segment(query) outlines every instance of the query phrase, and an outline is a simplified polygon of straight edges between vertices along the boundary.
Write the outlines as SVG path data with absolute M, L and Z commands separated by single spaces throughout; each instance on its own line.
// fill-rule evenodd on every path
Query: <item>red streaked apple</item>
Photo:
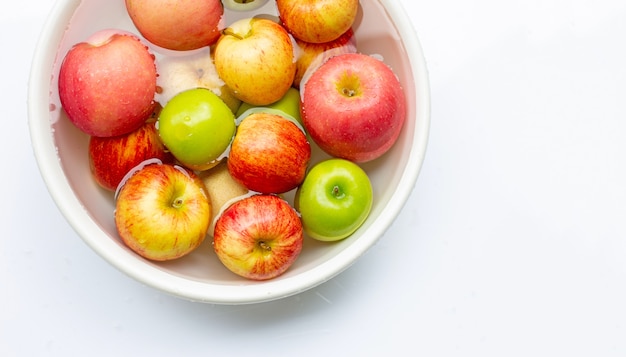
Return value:
M 136 28 L 149 42 L 166 49 L 180 51 L 194 50 L 214 44 L 220 36 L 220 27 L 224 13 L 224 9 L 220 0 L 125 0 L 127 11 Z
M 279 24 L 269 19 L 257 17 L 240 19 L 236 21 L 222 31 L 222 35 L 215 46 L 214 61 L 217 72 L 238 99 L 256 106 L 273 103 L 283 97 L 292 84 L 296 69 L 294 47 L 291 38 L 285 29 Z
M 337 39 L 352 26 L 357 16 L 359 7 L 359 0 L 276 0 L 277 9 L 281 20 L 283 24 L 294 37 L 307 42 L 316 43 L 320 43 L 329 42 Z
M 163 143 L 180 163 L 189 168 L 196 170 L 206 170 L 216 165 L 224 157 L 236 131 L 235 117 L 231 109 L 214 93 L 210 90 L 205 88 L 196 88 L 187 90 L 177 94 L 165 104 L 158 117 L 158 133 Z
M 357 52 L 356 38 L 354 32 L 351 28 L 335 40 L 329 42 L 319 43 L 312 43 L 303 41 L 295 38 L 297 52 L 296 73 L 293 84 L 295 88 L 299 88 L 302 81 L 305 81 L 312 72 L 330 57 L 344 53 L 353 53 Z
M 110 137 L 90 137 L 88 145 L 88 151 L 90 167 L 92 173 L 97 183 L 103 188 L 112 192 L 116 190 L 123 178 L 134 168 L 146 160 L 151 159 L 157 159 L 163 162 L 168 163 L 173 162 L 173 158 L 162 143 L 157 132 L 154 119 L 148 119 L 141 127 L 130 133 L 118 136 Z
M 245 117 L 239 125 L 231 146 L 227 164 L 232 177 L 250 190 L 262 193 L 271 193 L 280 194 L 294 189 L 303 181 L 311 155 L 311 147 L 303 131 L 292 121 L 280 115 L 264 112 L 258 112 Z
M 406 112 L 406 99 L 398 78 L 389 66 L 379 59 L 361 53 L 340 54 L 329 59 L 314 72 L 301 90 L 302 102 L 301 113 L 306 130 L 322 150 L 333 156 L 357 162 L 371 161 L 381 156 L 391 148 L 399 136 L 405 120 Z
M 117 230 L 124 243 L 136 253 L 150 260 L 161 261 L 176 259 L 186 255 L 198 247 L 204 240 L 210 223 L 211 203 L 202 182 L 194 172 L 177 165 L 152 163 L 140 166 L 121 184 L 116 196 L 116 204 L 114 217 Z
M 225 267 L 236 274 L 251 280 L 268 280 L 281 275 L 294 263 L 302 250 L 303 238 L 303 228 L 300 218 L 297 213 L 288 202 L 275 195 L 254 195 L 238 201 L 227 208 L 217 220 L 214 233 L 214 251 Z
M 300 212 L 305 232 L 314 239 L 325 241 L 336 241 L 344 239 L 354 233 L 366 220 L 370 212 L 373 202 L 373 188 L 367 173 L 354 162 L 345 159 L 333 158 L 319 162 L 311 168 L 302 184 L 297 190 L 294 200 L 295 207 Z
M 140 127 L 153 111 L 155 105 L 156 81 L 157 76 L 154 56 L 140 39 L 132 34 L 110 30 L 102 30 L 95 33 L 84 42 L 77 43 L 65 55 L 59 71 L 58 87 L 61 104 L 71 122 L 87 135 L 103 137 L 126 134 Z

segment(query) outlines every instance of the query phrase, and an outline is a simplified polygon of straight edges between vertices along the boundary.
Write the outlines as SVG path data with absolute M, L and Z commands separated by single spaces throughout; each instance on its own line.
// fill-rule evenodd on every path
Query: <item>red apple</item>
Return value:
M 359 5 L 359 0 L 276 0 L 277 9 L 282 23 L 295 38 L 308 42 L 315 43 L 320 43 L 329 42 L 335 40 L 348 30 L 353 24 L 358 13 Z
M 329 59 L 314 72 L 301 90 L 302 100 L 301 114 L 306 129 L 312 138 L 324 151 L 333 156 L 357 162 L 371 161 L 381 156 L 392 147 L 401 132 L 406 117 L 406 99 L 399 80 L 390 67 L 380 60 L 365 54 L 354 53 L 338 55 Z
M 227 163 L 229 171 L 233 178 L 250 190 L 262 193 L 284 193 L 297 187 L 304 179 L 311 154 L 311 147 L 303 131 L 298 127 L 296 123 L 280 115 L 266 112 L 256 112 L 243 119 L 240 123 L 232 143 Z
M 244 102 L 257 106 L 270 104 L 282 98 L 292 85 L 296 67 L 293 42 L 287 31 L 279 24 L 269 19 L 257 17 L 240 19 L 229 25 L 223 32 L 215 47 L 214 56 L 214 62 L 218 75 L 233 92 L 236 97 Z
M 125 0 L 127 11 L 137 30 L 150 42 L 160 47 L 171 50 L 183 51 L 196 49 L 214 44 L 220 36 L 220 26 L 224 12 L 221 0 Z
M 116 228 L 124 243 L 136 253 L 150 260 L 161 261 L 176 259 L 186 255 L 198 247 L 204 241 L 210 223 L 211 211 L 211 203 L 202 182 L 195 173 L 182 167 L 168 164 L 149 164 L 139 166 L 122 184 L 116 196 L 115 219 Z
M 156 119 L 148 119 L 141 127 L 130 133 L 118 136 L 110 137 L 90 137 L 88 147 L 88 151 L 90 167 L 96 181 L 100 186 L 110 191 L 115 191 L 126 174 L 138 165 L 148 159 L 157 159 L 163 162 L 168 163 L 173 162 L 173 157 L 166 149 L 159 138 L 158 132 L 155 125 Z
M 298 89 L 303 78 L 307 77 L 318 67 L 329 58 L 336 55 L 344 53 L 353 53 L 357 52 L 355 32 L 351 28 L 335 40 L 323 43 L 312 43 L 303 41 L 299 39 L 295 39 L 296 45 L 298 52 L 296 64 L 296 72 L 293 85 Z
M 154 110 L 157 76 L 154 56 L 139 38 L 131 34 L 103 30 L 96 33 L 85 42 L 78 43 L 69 50 L 61 64 L 58 82 L 60 101 L 70 121 L 88 135 L 103 137 L 121 135 L 131 132 L 141 126 Z
M 227 208 L 217 220 L 214 233 L 214 250 L 221 262 L 231 271 L 243 277 L 254 280 L 265 280 L 274 278 L 282 274 L 292 265 L 299 255 L 302 249 L 303 239 L 303 229 L 301 221 L 295 210 L 283 199 L 274 195 L 254 195 L 238 201 Z

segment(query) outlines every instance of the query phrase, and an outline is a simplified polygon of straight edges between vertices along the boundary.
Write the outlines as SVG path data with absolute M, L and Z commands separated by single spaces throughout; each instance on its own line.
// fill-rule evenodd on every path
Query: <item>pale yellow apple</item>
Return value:
M 278 23 L 266 18 L 246 18 L 234 22 L 224 30 L 215 47 L 214 62 L 218 74 L 239 100 L 254 105 L 265 105 L 270 104 L 280 99 L 292 85 L 296 69 L 296 63 L 293 44 L 291 38 L 285 29 Z
M 198 174 L 204 184 L 210 198 L 213 209 L 211 219 L 211 223 L 208 230 L 208 235 L 213 236 L 215 219 L 226 207 L 234 201 L 249 194 L 249 190 L 233 179 L 228 170 L 225 159 L 216 166 L 208 170 L 203 171 Z

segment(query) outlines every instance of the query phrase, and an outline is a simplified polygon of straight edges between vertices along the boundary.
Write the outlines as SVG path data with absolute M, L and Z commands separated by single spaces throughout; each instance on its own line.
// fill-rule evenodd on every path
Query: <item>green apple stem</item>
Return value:
M 334 186 L 332 191 L 332 195 L 337 198 L 340 199 L 344 197 L 345 195 L 340 189 L 338 186 Z

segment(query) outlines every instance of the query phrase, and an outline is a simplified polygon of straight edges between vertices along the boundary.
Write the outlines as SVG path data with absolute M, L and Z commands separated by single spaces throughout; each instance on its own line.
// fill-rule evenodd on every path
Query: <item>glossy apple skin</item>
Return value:
M 282 23 L 295 38 L 312 43 L 320 43 L 329 42 L 337 39 L 352 26 L 358 13 L 359 5 L 359 0 L 276 0 L 277 9 Z
M 92 136 L 106 137 L 126 134 L 138 128 L 152 113 L 155 105 L 154 98 L 156 91 L 156 68 L 154 56 L 142 42 L 135 35 L 104 30 L 94 34 L 85 42 L 79 43 L 72 47 L 65 56 L 60 68 L 58 87 L 61 104 L 71 122 L 83 132 Z
M 315 142 L 326 152 L 333 156 L 357 162 L 365 162 L 373 160 L 381 156 L 391 148 L 399 136 L 406 118 L 406 99 L 400 82 L 390 67 L 380 60 L 361 53 L 352 53 L 335 56 L 329 59 L 313 73 L 301 91 L 302 98 L 301 115 L 307 131 Z
M 227 162 L 229 171 L 233 178 L 252 191 L 263 193 L 284 193 L 297 187 L 304 179 L 307 167 L 311 157 L 311 147 L 304 133 L 291 121 L 280 115 L 262 112 L 258 112 L 250 115 L 242 120 L 231 145 L 231 149 Z
M 249 110 L 254 108 L 265 109 L 267 108 L 279 111 L 279 113 L 286 115 L 294 119 L 303 126 L 300 114 L 300 93 L 298 89 L 291 86 L 282 98 L 275 102 L 265 106 L 257 107 L 259 106 L 254 106 L 248 103 L 242 102 L 235 115 L 238 117 L 245 114 Z
M 182 51 L 197 49 L 214 44 L 220 36 L 220 26 L 224 12 L 221 0 L 125 0 L 127 11 L 137 30 L 150 42 L 160 47 L 171 50 Z
M 211 214 L 211 203 L 202 182 L 195 173 L 178 166 L 166 164 L 150 164 L 141 168 L 126 180 L 116 195 L 115 222 L 119 234 L 125 244 L 138 254 L 150 260 L 161 261 L 176 259 L 188 254 L 202 243 L 207 233 Z
M 158 133 L 162 141 L 172 154 L 183 164 L 187 167 L 199 171 L 208 169 L 218 164 L 233 138 L 236 128 L 234 115 L 229 107 L 224 103 L 222 99 L 210 90 L 205 88 L 194 88 L 182 92 L 176 95 L 165 104 L 158 117 Z
M 301 215 L 305 232 L 314 239 L 325 241 L 338 241 L 351 235 L 365 222 L 371 210 L 373 199 L 373 188 L 367 173 L 354 162 L 343 159 L 334 158 L 321 161 L 312 167 L 296 193 L 294 204 Z
M 274 278 L 284 273 L 296 260 L 302 250 L 303 240 L 303 229 L 301 221 L 296 211 L 283 199 L 274 195 L 255 195 L 243 199 L 236 202 L 223 212 L 216 222 L 214 234 L 214 250 L 220 261 L 231 271 L 243 277 L 253 280 L 266 280 Z
M 90 137 L 88 145 L 88 151 L 90 168 L 96 182 L 104 189 L 114 192 L 126 174 L 138 165 L 148 159 L 157 159 L 165 163 L 173 163 L 173 157 L 166 149 L 159 138 L 155 125 L 155 120 L 148 120 L 141 127 L 130 133 L 123 135 L 111 137 Z
M 256 106 L 270 104 L 282 98 L 292 84 L 296 68 L 293 42 L 288 33 L 280 24 L 265 18 L 247 18 L 236 21 L 226 28 L 215 46 L 214 59 L 217 72 L 236 97 L 245 102 Z
M 356 37 L 354 36 L 354 32 L 351 28 L 335 40 L 329 42 L 319 43 L 312 43 L 303 41 L 295 38 L 297 51 L 296 72 L 293 84 L 294 88 L 299 88 L 303 78 L 308 77 L 312 71 L 313 71 L 329 58 L 336 55 L 346 53 L 357 53 Z

